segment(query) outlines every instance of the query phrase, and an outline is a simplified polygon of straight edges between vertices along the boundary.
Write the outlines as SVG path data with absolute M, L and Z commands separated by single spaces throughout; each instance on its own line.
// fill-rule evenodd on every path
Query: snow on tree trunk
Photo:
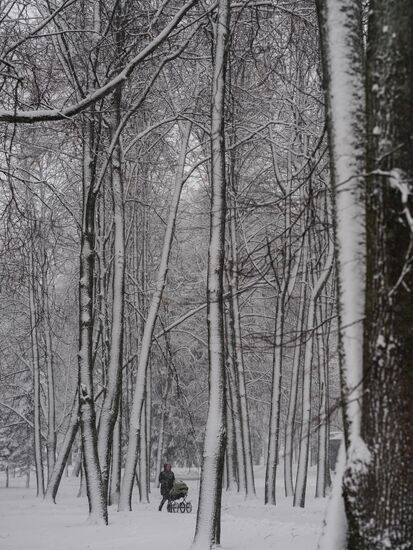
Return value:
M 98 452 L 104 490 L 107 496 L 110 466 L 110 454 L 112 445 L 113 431 L 118 413 L 122 379 L 123 338 L 124 328 L 124 306 L 125 266 L 124 205 L 123 192 L 121 146 L 119 141 L 114 149 L 111 160 L 112 166 L 111 178 L 112 186 L 114 232 L 113 263 L 113 276 L 112 289 L 113 293 L 112 306 L 112 323 L 111 327 L 109 364 L 107 372 L 106 389 L 103 400 L 99 424 L 98 441 Z M 114 95 L 112 104 L 114 112 L 111 130 L 113 136 L 121 120 L 121 92 L 119 88 Z
M 83 145 L 83 176 L 84 180 L 81 245 L 80 259 L 79 300 L 79 342 L 78 365 L 80 422 L 84 465 L 89 507 L 89 517 L 91 522 L 107 524 L 107 511 L 106 496 L 103 485 L 99 462 L 97 444 L 96 416 L 94 404 L 92 348 L 93 332 L 93 318 L 92 314 L 93 300 L 95 224 L 95 210 L 96 198 L 92 188 L 93 177 L 92 172 L 93 163 L 90 149 L 93 129 L 86 125 L 85 138 Z M 86 124 L 92 126 L 94 122 L 86 122 Z
M 413 302 L 413 164 L 412 147 L 413 125 L 412 95 L 413 85 L 413 3 L 407 0 L 371 1 L 369 8 L 366 91 L 367 95 L 367 191 L 366 234 L 367 248 L 366 307 L 364 330 L 364 388 L 362 404 L 361 437 L 368 449 L 364 468 L 358 467 L 354 475 L 346 480 L 347 512 L 349 530 L 348 547 L 364 550 L 396 548 L 405 549 L 413 548 Z
M 155 290 L 152 296 L 147 318 L 145 324 L 138 364 L 132 408 L 130 416 L 130 422 L 128 444 L 124 473 L 119 504 L 119 510 L 131 510 L 131 501 L 139 447 L 142 411 L 144 404 L 147 372 L 149 363 L 153 334 L 164 289 L 168 271 L 169 259 L 174 232 L 175 224 L 184 178 L 184 172 L 187 149 L 192 124 L 188 122 L 185 125 L 175 178 L 174 192 L 169 212 Z
M 314 285 L 311 293 L 307 319 L 307 338 L 305 348 L 304 362 L 303 393 L 302 421 L 300 437 L 299 455 L 296 484 L 294 496 L 294 506 L 304 507 L 305 502 L 309 454 L 311 421 L 311 400 L 312 378 L 313 353 L 314 343 L 313 332 L 316 325 L 316 310 L 317 300 L 331 272 L 334 256 L 333 246 L 329 246 L 328 254 L 322 271 Z
M 225 361 L 224 338 L 223 285 L 225 245 L 226 193 L 225 164 L 224 121 L 226 53 L 229 26 L 230 4 L 229 0 L 219 0 L 215 35 L 214 52 L 211 116 L 211 192 L 210 237 L 208 256 L 207 299 L 208 350 L 209 364 L 209 395 L 208 412 L 205 436 L 196 527 L 192 550 L 207 550 L 214 545 L 220 545 L 222 480 L 224 467 L 226 411 L 225 396 Z
M 365 298 L 365 215 L 363 182 L 365 130 L 364 126 L 365 108 L 363 35 L 361 1 L 347 0 L 317 0 L 321 38 L 328 125 L 333 194 L 333 216 L 337 270 L 339 342 L 339 353 L 342 397 L 344 404 L 344 420 L 346 451 L 346 464 L 343 482 L 347 489 L 347 506 L 351 507 L 350 500 L 357 491 L 356 482 L 358 470 L 362 470 L 370 457 L 360 436 L 362 384 L 363 374 L 363 322 Z M 335 524 L 328 524 L 323 536 L 328 540 L 335 528 Z M 332 498 L 341 498 L 341 491 L 335 491 Z M 333 503 L 334 507 L 343 511 L 343 506 Z

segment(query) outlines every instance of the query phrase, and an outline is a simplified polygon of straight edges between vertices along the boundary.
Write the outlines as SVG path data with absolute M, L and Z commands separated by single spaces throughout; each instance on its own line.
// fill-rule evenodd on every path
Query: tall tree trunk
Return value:
M 225 445 L 225 361 L 224 338 L 223 284 L 225 245 L 226 192 L 225 165 L 224 113 L 225 91 L 226 51 L 228 44 L 230 5 L 229 0 L 219 0 L 214 49 L 214 56 L 211 119 L 211 193 L 210 238 L 208 258 L 207 299 L 208 352 L 209 360 L 209 402 L 204 447 L 196 528 L 192 550 L 206 550 L 220 544 L 221 526 L 221 503 Z
M 333 498 L 341 500 L 346 486 L 352 487 L 358 471 L 368 457 L 364 443 L 360 436 L 363 369 L 363 333 L 362 320 L 364 315 L 365 293 L 365 215 L 363 174 L 365 170 L 365 105 L 363 33 L 361 0 L 317 0 L 327 111 L 333 198 L 333 219 L 335 236 L 339 337 L 339 354 L 344 420 L 346 455 L 342 473 L 343 490 L 333 489 Z M 347 548 L 346 523 L 343 503 L 334 501 L 328 508 L 334 516 L 327 514 L 326 524 L 320 545 L 322 550 Z M 349 497 L 345 496 L 348 513 L 351 518 L 352 505 Z M 350 526 L 350 530 L 357 530 Z
M 191 130 L 191 124 L 187 122 L 182 139 L 181 148 L 176 171 L 174 193 L 171 204 L 165 233 L 160 265 L 157 278 L 156 287 L 152 297 L 144 330 L 139 358 L 132 409 L 130 419 L 129 438 L 123 479 L 119 504 L 119 510 L 131 510 L 131 504 L 133 485 L 138 456 L 142 411 L 144 404 L 147 372 L 149 363 L 153 334 L 164 289 L 168 271 L 169 259 L 178 209 L 184 178 L 184 169 L 188 143 Z
M 93 306 L 94 256 L 95 230 L 95 212 L 96 198 L 93 188 L 93 162 L 91 154 L 92 149 L 93 121 L 87 121 L 83 147 L 84 160 L 83 165 L 83 201 L 79 291 L 79 349 L 78 360 L 80 421 L 82 441 L 84 466 L 89 506 L 89 516 L 91 521 L 107 523 L 107 513 L 106 494 L 103 486 L 98 454 L 97 443 L 96 417 L 94 403 L 93 378 L 92 342 L 93 332 L 93 318 L 92 314 Z
M 108 495 L 108 486 L 110 466 L 110 454 L 112 446 L 113 431 L 118 414 L 122 380 L 123 337 L 124 331 L 124 300 L 125 278 L 125 238 L 122 170 L 121 146 L 119 139 L 112 155 L 112 172 L 111 177 L 112 185 L 114 231 L 114 241 L 112 317 L 110 344 L 110 354 L 105 393 L 100 417 L 98 439 L 98 452 L 102 475 L 102 481 L 105 494 Z M 115 134 L 121 118 L 121 91 L 119 87 L 114 94 L 112 104 L 114 112 L 111 133 Z
M 363 380 L 366 391 L 362 395 L 361 436 L 369 451 L 363 468 L 350 478 L 354 485 L 347 484 L 347 514 L 349 526 L 348 548 L 366 550 L 393 548 L 413 548 L 413 299 L 413 164 L 412 147 L 413 125 L 412 93 L 413 87 L 413 4 L 406 0 L 374 1 L 369 6 L 367 61 L 367 208 L 366 217 L 367 261 Z
M 36 284 L 36 280 L 35 265 L 33 259 L 33 252 L 29 250 L 29 271 L 30 275 L 29 286 L 29 303 L 30 317 L 31 339 L 33 383 L 33 413 L 34 419 L 33 423 L 34 449 L 34 458 L 36 474 L 37 492 L 38 497 L 44 495 L 44 478 L 42 448 L 41 419 L 40 392 L 40 371 L 39 352 L 38 331 L 36 309 L 36 298 L 35 294 Z

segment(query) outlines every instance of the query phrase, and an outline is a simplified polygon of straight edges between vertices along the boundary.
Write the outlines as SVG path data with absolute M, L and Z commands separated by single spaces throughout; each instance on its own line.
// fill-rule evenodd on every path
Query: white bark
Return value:
M 365 109 L 364 67 L 361 19 L 361 2 L 349 0 L 319 0 L 318 4 L 326 93 L 333 189 L 337 270 L 340 360 L 342 394 L 346 404 L 344 412 L 347 431 L 347 457 L 345 470 L 350 471 L 363 454 L 363 444 L 360 438 L 362 382 L 363 372 L 363 322 L 365 299 L 365 269 L 364 265 L 365 251 L 365 215 L 363 191 L 364 153 L 365 133 L 364 129 Z M 323 536 L 327 542 L 336 528 L 335 522 L 329 522 Z M 341 499 L 341 491 L 336 490 L 336 499 Z M 346 547 L 343 541 L 337 550 Z

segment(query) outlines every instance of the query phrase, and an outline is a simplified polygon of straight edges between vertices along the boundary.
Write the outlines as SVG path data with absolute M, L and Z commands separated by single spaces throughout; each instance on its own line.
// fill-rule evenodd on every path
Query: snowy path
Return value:
M 157 489 L 153 489 L 151 505 L 136 505 L 133 513 L 117 513 L 113 507 L 110 511 L 110 527 L 90 525 L 85 521 L 88 500 L 75 498 L 79 481 L 69 478 L 64 480 L 63 489 L 57 505 L 45 504 L 34 496 L 34 490 L 21 488 L 0 489 L 0 550 L 149 550 L 188 550 L 193 536 L 196 516 L 195 511 L 191 514 L 168 514 L 165 509 L 161 514 L 157 509 L 159 502 Z M 261 498 L 247 502 L 239 495 L 225 494 L 223 504 L 222 531 L 222 550 L 316 550 L 325 502 L 310 498 L 306 509 L 293 509 L 290 502 L 282 498 L 276 508 L 263 506 Z M 189 481 L 192 503 L 196 505 L 195 488 L 197 481 Z M 11 479 L 11 485 L 17 485 L 19 481 Z M 258 492 L 261 493 L 260 480 L 258 480 Z M 314 489 L 310 486 L 310 495 Z

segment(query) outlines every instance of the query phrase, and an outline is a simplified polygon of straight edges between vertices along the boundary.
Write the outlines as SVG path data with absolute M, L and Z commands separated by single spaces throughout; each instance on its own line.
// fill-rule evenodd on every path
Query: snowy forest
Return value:
M 407 0 L 0 0 L 0 549 L 5 550 L 158 550 L 183 548 L 189 550 L 413 550 L 413 2 Z

